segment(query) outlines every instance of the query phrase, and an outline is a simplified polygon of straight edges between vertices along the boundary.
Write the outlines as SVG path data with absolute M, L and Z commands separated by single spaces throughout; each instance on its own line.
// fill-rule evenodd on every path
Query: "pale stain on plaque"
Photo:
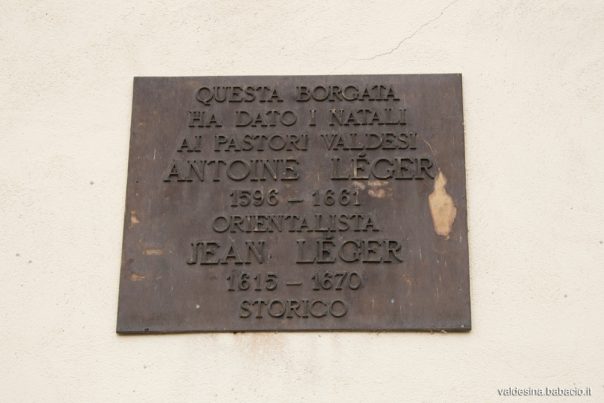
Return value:
M 163 250 L 161 249 L 152 248 L 148 248 L 143 251 L 144 256 L 145 255 L 160 256 L 164 254 Z
M 435 232 L 439 235 L 448 239 L 457 213 L 457 209 L 451 196 L 447 192 L 445 188 L 448 180 L 440 170 L 434 182 L 434 190 L 429 196 L 429 205 Z
M 387 193 L 387 187 L 388 183 L 387 181 L 377 180 L 369 180 L 368 183 L 368 188 L 369 186 L 368 192 L 369 196 L 376 198 L 382 198 L 386 197 Z
M 137 216 L 135 210 L 132 210 L 130 213 L 130 228 L 135 225 L 140 223 L 140 221 Z
M 132 273 L 130 276 L 130 280 L 135 282 L 144 280 L 145 278 L 145 276 L 137 273 Z
M 367 187 L 366 186 L 363 182 L 359 181 L 353 181 L 352 184 L 355 187 L 361 190 L 363 190 Z

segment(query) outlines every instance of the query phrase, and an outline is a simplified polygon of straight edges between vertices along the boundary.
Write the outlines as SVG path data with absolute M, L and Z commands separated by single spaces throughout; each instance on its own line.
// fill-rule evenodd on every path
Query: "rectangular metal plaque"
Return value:
M 469 331 L 470 313 L 461 74 L 431 75 L 286 76 L 135 78 L 117 332 L 122 333 L 156 333 L 205 331 L 322 330 L 428 330 Z

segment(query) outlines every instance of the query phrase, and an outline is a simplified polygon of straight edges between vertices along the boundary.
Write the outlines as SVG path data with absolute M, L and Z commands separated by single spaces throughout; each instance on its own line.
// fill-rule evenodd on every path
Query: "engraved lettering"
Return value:
M 197 264 L 204 265 L 233 264 L 237 265 L 257 263 L 255 264 L 262 264 L 267 261 L 268 251 L 266 241 L 262 240 L 245 240 L 243 243 L 230 241 L 222 243 L 218 241 L 196 241 L 190 243 L 190 257 L 186 260 L 186 264 L 193 265 Z
M 318 85 L 313 87 L 303 86 L 296 86 L 296 94 L 295 98 L 297 102 L 307 102 L 312 100 L 319 102 L 327 101 L 331 102 L 342 101 L 397 101 L 401 100 L 396 95 L 392 86 L 376 85 L 363 86 L 347 85 L 342 86 L 336 85 Z
M 299 239 L 296 241 L 297 247 L 296 263 L 300 264 L 323 263 L 334 263 L 339 260 L 348 263 L 358 262 L 365 263 L 400 263 L 404 261 L 401 255 L 402 246 L 400 242 L 395 240 L 361 239 L 340 241 L 322 240 L 313 240 Z

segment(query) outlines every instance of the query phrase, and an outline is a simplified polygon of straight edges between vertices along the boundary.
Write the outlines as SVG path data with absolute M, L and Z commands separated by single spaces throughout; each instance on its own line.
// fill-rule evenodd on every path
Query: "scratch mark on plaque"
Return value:
M 163 250 L 162 249 L 154 248 L 146 248 L 143 252 L 144 255 L 156 256 L 160 256 L 164 254 Z
M 136 282 L 141 281 L 145 279 L 145 276 L 137 273 L 132 273 L 130 276 L 130 280 Z
M 140 223 L 140 221 L 137 216 L 135 210 L 132 210 L 130 213 L 130 228 L 131 228 L 135 225 Z
M 451 196 L 447 192 L 445 188 L 448 181 L 440 169 L 434 183 L 434 191 L 429 196 L 429 205 L 435 232 L 439 235 L 448 239 L 457 213 L 457 209 Z
M 433 155 L 434 155 L 434 151 L 430 143 L 426 140 L 422 138 L 422 139 L 424 142 L 429 148 L 432 154 Z

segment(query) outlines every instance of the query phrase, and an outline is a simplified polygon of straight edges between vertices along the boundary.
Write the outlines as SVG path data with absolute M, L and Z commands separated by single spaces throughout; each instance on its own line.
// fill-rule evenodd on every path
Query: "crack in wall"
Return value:
M 374 60 L 378 58 L 392 54 L 401 48 L 404 43 L 410 40 L 414 37 L 420 32 L 428 26 L 432 24 L 441 18 L 445 14 L 448 9 L 461 0 L 452 0 L 449 4 L 442 8 L 439 14 L 431 19 L 423 23 L 410 34 L 400 40 L 395 46 L 388 50 L 365 58 L 348 59 L 333 69 L 330 74 L 342 67 L 346 64 L 351 61 L 367 61 Z

